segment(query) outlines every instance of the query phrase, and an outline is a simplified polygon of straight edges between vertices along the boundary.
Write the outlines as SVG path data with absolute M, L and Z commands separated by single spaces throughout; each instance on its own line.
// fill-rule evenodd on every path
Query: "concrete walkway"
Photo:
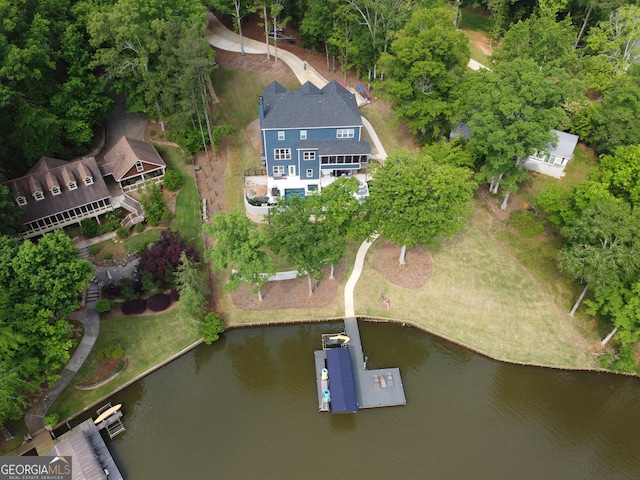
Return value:
M 372 241 L 366 241 L 361 244 L 357 253 L 355 263 L 350 277 L 345 286 L 344 296 L 345 300 L 345 318 L 355 317 L 354 289 L 356 284 L 359 279 L 362 272 L 365 257 L 368 250 L 373 243 L 378 238 L 379 234 L 373 236 Z
M 207 12 L 207 18 L 209 22 L 208 31 L 210 35 L 208 40 L 211 45 L 220 49 L 235 52 L 241 52 L 240 42 L 241 42 L 240 36 L 226 28 L 212 12 Z M 325 78 L 309 65 L 292 53 L 282 49 L 278 49 L 278 59 L 286 63 L 302 85 L 308 81 L 320 88 L 324 87 L 329 81 Z M 380 161 L 386 160 L 387 154 L 375 131 L 370 123 L 366 118 L 362 117 L 363 124 L 367 131 L 378 153 L 370 157 Z M 249 38 L 243 37 L 244 48 L 245 54 L 267 54 L 266 44 Z M 272 57 L 274 53 L 274 48 L 270 48 Z

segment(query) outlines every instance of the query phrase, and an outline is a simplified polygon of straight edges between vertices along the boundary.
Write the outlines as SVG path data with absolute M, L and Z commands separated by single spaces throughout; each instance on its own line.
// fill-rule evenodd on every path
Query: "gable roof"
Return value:
M 548 145 L 548 153 L 559 156 L 566 158 L 571 158 L 576 147 L 579 137 L 576 135 L 552 129 L 551 131 L 558 137 L 557 145 L 554 148 L 552 144 Z
M 138 161 L 161 167 L 167 167 L 164 161 L 152 145 L 144 141 L 132 139 L 127 137 L 122 137 L 104 156 L 105 163 L 99 167 L 104 175 L 113 175 L 114 179 L 118 182 L 133 168 Z
M 355 97 L 337 82 L 333 80 L 320 90 L 308 81 L 296 91 L 288 91 L 277 82 L 272 82 L 263 92 L 264 118 L 262 122 L 262 129 L 335 127 L 350 126 L 357 127 L 362 125 L 362 121 Z
M 45 217 L 110 197 L 109 192 L 94 157 L 89 157 L 71 162 L 43 157 L 23 176 L 3 183 L 10 189 L 15 198 L 26 197 L 27 204 L 21 207 L 25 210 L 25 215 L 22 219 L 23 223 Z M 78 187 L 72 191 L 68 189 L 69 180 L 72 176 Z M 36 191 L 43 192 L 44 200 L 36 201 L 33 195 Z M 60 187 L 59 195 L 53 195 L 50 190 L 52 186 Z M 87 176 L 92 177 L 93 181 L 89 186 L 83 180 Z

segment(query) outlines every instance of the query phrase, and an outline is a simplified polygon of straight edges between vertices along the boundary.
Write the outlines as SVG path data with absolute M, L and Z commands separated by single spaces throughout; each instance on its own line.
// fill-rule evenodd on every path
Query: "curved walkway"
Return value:
M 377 233 L 370 241 L 364 241 L 359 248 L 351 275 L 345 286 L 344 296 L 345 300 L 345 318 L 355 317 L 354 290 L 355 286 L 361 275 L 365 257 L 368 250 L 373 243 L 378 237 Z
M 208 40 L 211 45 L 220 49 L 240 53 L 241 49 L 240 43 L 241 41 L 239 34 L 231 31 L 224 26 L 217 17 L 210 12 L 207 12 L 207 17 L 209 24 L 208 31 L 210 34 Z M 314 69 L 309 67 L 307 63 L 290 52 L 282 49 L 278 49 L 278 59 L 286 63 L 302 85 L 308 81 L 321 88 L 329 82 Z M 362 117 L 363 124 L 367 131 L 378 153 L 371 157 L 377 160 L 384 160 L 387 156 L 386 152 L 375 131 L 370 123 L 366 118 Z M 266 44 L 249 38 L 243 37 L 244 48 L 245 54 L 267 54 Z M 272 56 L 275 49 L 270 49 Z

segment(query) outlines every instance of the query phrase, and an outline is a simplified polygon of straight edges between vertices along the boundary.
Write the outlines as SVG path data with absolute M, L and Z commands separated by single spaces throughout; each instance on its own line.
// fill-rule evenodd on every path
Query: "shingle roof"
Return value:
M 308 140 L 304 141 L 299 141 L 295 144 L 297 149 L 314 149 L 318 151 L 318 155 L 324 156 L 329 155 L 367 155 L 371 153 L 370 146 L 368 142 L 352 140 L 339 140 L 317 141 Z
M 165 163 L 152 144 L 139 140 L 122 137 L 107 153 L 104 158 L 106 163 L 100 166 L 100 168 L 104 175 L 112 174 L 116 181 L 120 182 L 126 173 L 133 168 L 138 161 L 151 164 L 160 167 L 166 167 Z
M 264 118 L 261 127 L 267 129 L 290 128 L 304 128 L 362 126 L 362 121 L 355 97 L 337 82 L 333 80 L 320 90 L 308 81 L 296 91 L 289 92 L 281 85 L 273 81 L 263 92 Z
M 111 197 L 94 157 L 90 157 L 71 162 L 56 159 L 42 158 L 23 176 L 5 183 L 16 198 L 21 196 L 26 198 L 27 204 L 21 208 L 26 211 L 22 221 L 27 222 L 52 215 L 79 206 Z M 76 179 L 80 179 L 75 190 L 69 190 L 67 178 L 72 176 Z M 47 185 L 59 185 L 61 193 L 53 196 Z M 36 201 L 33 195 L 35 191 L 41 191 L 44 196 L 44 200 Z M 86 185 L 83 179 L 87 176 L 93 177 L 92 185 Z

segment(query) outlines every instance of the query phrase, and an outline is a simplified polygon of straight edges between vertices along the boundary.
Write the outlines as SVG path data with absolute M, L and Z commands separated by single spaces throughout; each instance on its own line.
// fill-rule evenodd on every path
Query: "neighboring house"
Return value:
M 97 218 L 102 214 L 120 207 L 126 208 L 130 213 L 122 222 L 122 226 L 130 226 L 144 219 L 142 205 L 124 192 L 141 185 L 144 180 L 162 181 L 166 165 L 152 145 L 123 137 L 106 155 L 112 160 L 99 166 L 94 157 L 88 157 L 73 161 L 68 161 L 46 157 L 39 159 L 24 176 L 3 183 L 12 191 L 15 203 L 24 210 L 22 238 L 29 238 L 44 234 L 56 229 L 79 223 L 86 218 Z
M 579 137 L 575 135 L 552 129 L 557 138 L 557 143 L 555 148 L 551 142 L 545 150 L 535 152 L 522 161 L 521 165 L 529 170 L 538 172 L 556 178 L 560 178 L 564 176 L 564 169 L 573 156 Z M 463 123 L 459 123 L 450 135 L 451 139 L 458 137 L 468 141 L 471 137 L 472 133 L 467 125 Z
M 105 177 L 112 176 L 114 181 L 118 183 L 125 193 L 138 188 L 143 182 L 152 181 L 160 183 L 163 179 L 166 168 L 166 164 L 153 146 L 146 142 L 123 137 L 104 155 L 104 164 L 100 165 L 100 169 Z
M 575 135 L 555 130 L 551 130 L 557 137 L 557 143 L 555 147 L 550 143 L 545 150 L 535 152 L 523 161 L 523 166 L 528 169 L 534 171 L 556 178 L 560 178 L 564 176 L 564 169 L 573 156 L 579 137 Z
M 288 91 L 277 82 L 273 82 L 264 89 L 263 96 L 259 98 L 259 108 L 262 148 L 262 161 L 267 171 L 268 196 L 272 197 L 309 194 L 317 192 L 340 176 L 353 174 L 367 167 L 370 153 L 369 143 L 360 140 L 363 125 L 355 96 L 334 80 L 321 89 L 308 82 L 295 91 Z

